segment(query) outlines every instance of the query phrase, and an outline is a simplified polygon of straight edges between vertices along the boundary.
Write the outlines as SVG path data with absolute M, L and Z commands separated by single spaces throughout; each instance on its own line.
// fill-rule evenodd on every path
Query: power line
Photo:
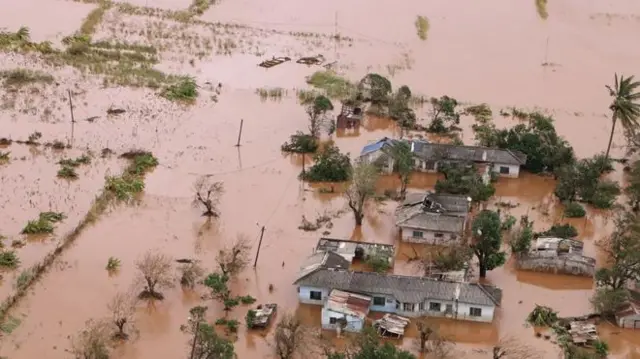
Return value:
M 257 168 L 277 161 L 281 159 L 282 159 L 282 155 L 268 161 L 248 167 L 238 169 L 213 173 L 201 173 L 189 172 L 190 175 L 209 176 L 225 175 L 228 174 L 236 173 Z

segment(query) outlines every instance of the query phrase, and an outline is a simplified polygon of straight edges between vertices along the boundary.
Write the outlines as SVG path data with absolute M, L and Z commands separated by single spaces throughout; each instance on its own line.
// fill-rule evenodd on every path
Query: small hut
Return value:
M 354 129 L 360 127 L 363 115 L 362 108 L 354 105 L 347 104 L 343 104 L 340 113 L 337 117 L 337 121 L 336 126 L 339 129 Z

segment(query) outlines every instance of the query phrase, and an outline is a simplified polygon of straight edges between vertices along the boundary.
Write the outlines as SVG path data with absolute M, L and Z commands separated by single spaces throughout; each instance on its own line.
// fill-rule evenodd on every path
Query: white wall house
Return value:
M 482 322 L 491 322 L 501 301 L 501 290 L 495 287 L 476 283 L 440 281 L 428 278 L 392 275 L 364 272 L 357 272 L 338 270 L 321 269 L 297 280 L 301 302 L 312 304 L 323 304 L 320 300 L 310 303 L 307 297 L 302 294 L 311 292 L 326 293 L 333 289 L 344 290 L 372 297 L 369 309 L 373 311 L 392 313 L 408 317 L 433 316 L 445 316 L 455 319 Z
M 470 199 L 464 195 L 438 194 L 427 192 L 426 194 L 410 193 L 401 205 L 396 208 L 395 212 L 396 226 L 400 229 L 402 241 L 435 245 L 454 245 L 460 243 L 467 225 L 468 213 L 470 209 Z
M 337 330 L 351 332 L 360 332 L 363 328 L 365 323 L 365 319 L 369 312 L 371 301 L 371 297 L 356 294 L 333 289 L 321 312 L 321 323 L 323 329 Z

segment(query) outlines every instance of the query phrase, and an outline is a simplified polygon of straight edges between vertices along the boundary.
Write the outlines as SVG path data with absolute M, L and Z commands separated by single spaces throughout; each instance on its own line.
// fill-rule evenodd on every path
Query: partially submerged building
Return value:
M 593 277 L 595 273 L 595 259 L 583 255 L 583 243 L 577 240 L 551 237 L 540 237 L 532 243 L 531 250 L 527 253 L 518 255 L 516 263 L 519 269 L 525 270 Z
M 515 178 L 519 176 L 520 167 L 526 164 L 527 157 L 523 153 L 506 149 L 448 144 L 434 143 L 422 140 L 403 140 L 410 144 L 414 160 L 414 170 L 428 172 L 437 172 L 440 166 L 444 164 L 474 164 L 485 168 L 480 172 L 483 174 L 493 172 L 502 176 Z M 361 152 L 360 158 L 367 162 L 379 161 L 386 172 L 391 172 L 393 168 L 393 158 L 383 157 L 385 147 L 398 140 L 385 137 L 374 143 L 366 145 Z
M 409 193 L 405 200 L 395 211 L 395 224 L 400 229 L 402 241 L 438 245 L 451 245 L 461 243 L 463 235 L 467 225 L 468 217 L 471 206 L 471 199 L 464 195 L 442 194 L 428 192 L 424 194 Z
M 347 104 L 343 104 L 340 113 L 337 117 L 336 126 L 339 129 L 351 129 L 360 128 L 363 116 L 363 111 L 361 107 Z
M 251 328 L 264 328 L 268 326 L 272 319 L 275 315 L 277 310 L 277 304 L 273 303 L 263 304 L 259 305 L 253 310 L 255 315 L 254 319 L 251 323 Z
M 388 149 L 396 143 L 402 141 L 406 142 L 410 147 L 412 153 L 420 149 L 424 144 L 428 144 L 428 141 L 419 139 L 415 139 L 401 140 L 384 137 L 379 140 L 365 145 L 361 151 L 359 158 L 363 163 L 374 163 L 380 165 L 383 172 L 388 173 L 393 172 L 394 164 L 394 160 L 387 154 Z
M 457 319 L 484 322 L 492 322 L 494 314 L 501 302 L 502 292 L 499 288 L 478 283 L 440 281 L 428 278 L 383 274 L 368 272 L 358 272 L 318 265 L 312 268 L 308 266 L 301 271 L 294 284 L 298 286 L 299 302 L 309 304 L 324 305 L 333 290 L 338 290 L 363 295 L 372 298 L 369 310 L 396 314 L 408 317 L 433 316 L 441 316 Z
M 385 337 L 397 338 L 398 339 L 404 337 L 405 328 L 410 324 L 410 320 L 407 318 L 392 314 L 385 314 L 382 318 L 374 321 L 373 326 L 379 335 Z
M 383 254 L 388 258 L 390 266 L 391 264 L 392 266 L 395 253 L 395 248 L 393 245 L 368 242 L 355 241 L 343 239 L 321 238 L 318 242 L 314 251 L 315 253 L 326 252 L 332 252 L 341 256 L 350 263 L 352 263 L 354 259 L 361 260 L 365 260 L 369 255 Z
M 628 300 L 617 310 L 615 314 L 616 324 L 622 328 L 635 329 L 640 329 L 640 303 L 635 300 Z
M 356 294 L 334 289 L 331 292 L 322 310 L 321 318 L 322 328 L 350 332 L 358 332 L 362 330 L 365 324 L 365 319 L 369 312 L 371 304 L 372 298 L 368 296 Z
M 520 167 L 525 164 L 527 158 L 525 154 L 507 149 L 494 148 L 474 146 L 463 146 L 450 144 L 428 143 L 423 145 L 414 152 L 415 162 L 415 168 L 422 171 L 429 171 L 434 172 L 438 171 L 438 167 L 444 163 L 450 164 L 461 163 L 472 163 L 478 165 L 485 165 L 489 167 L 491 171 L 502 176 L 517 178 L 519 175 Z

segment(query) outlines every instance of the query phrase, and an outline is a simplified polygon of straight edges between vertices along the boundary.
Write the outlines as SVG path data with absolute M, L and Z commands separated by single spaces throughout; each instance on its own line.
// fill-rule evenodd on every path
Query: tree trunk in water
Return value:
M 358 212 L 354 213 L 355 221 L 356 226 L 361 226 L 362 224 L 364 215 L 361 213 L 356 213 Z
M 609 154 L 612 143 L 612 141 L 614 133 L 617 120 L 617 119 L 614 113 L 612 127 L 606 153 L 605 158 L 607 159 L 609 158 Z
M 486 277 L 487 269 L 486 265 L 482 263 L 479 263 L 479 274 L 480 278 L 484 278 Z
M 302 173 L 304 176 L 305 172 L 305 160 L 306 154 L 304 153 L 302 153 Z

